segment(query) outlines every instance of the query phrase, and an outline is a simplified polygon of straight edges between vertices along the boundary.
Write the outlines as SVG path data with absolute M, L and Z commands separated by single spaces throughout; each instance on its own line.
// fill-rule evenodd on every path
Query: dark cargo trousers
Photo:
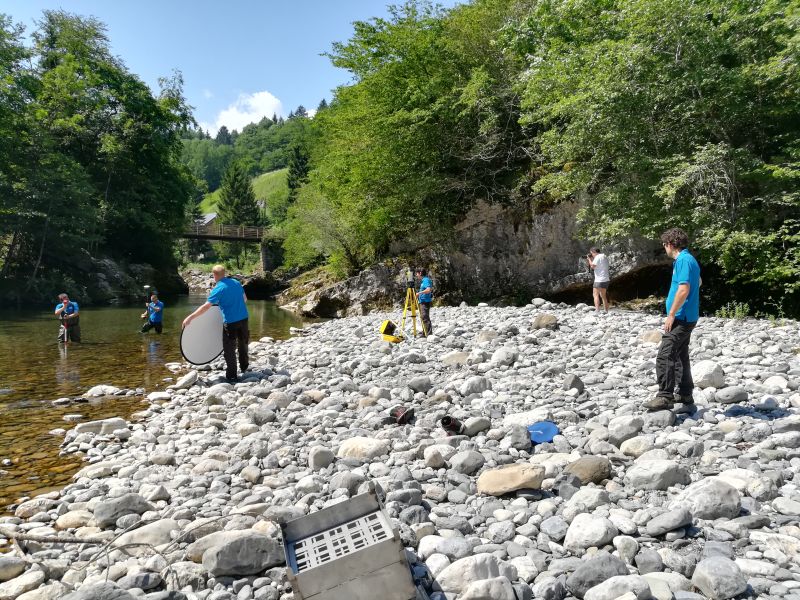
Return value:
M 424 326 L 423 335 L 430 335 L 432 332 L 432 325 L 430 317 L 431 302 L 419 302 L 420 311 L 420 315 L 421 321 Z
M 656 361 L 656 372 L 659 389 L 657 395 L 673 400 L 676 385 L 681 396 L 691 396 L 694 386 L 691 371 L 689 352 L 689 346 L 691 335 L 696 323 L 675 319 L 671 331 L 663 334 Z
M 224 324 L 223 329 L 223 353 L 226 365 L 226 378 L 231 379 L 235 379 L 237 375 L 236 362 L 236 353 L 238 348 L 238 358 L 239 366 L 243 372 L 248 368 L 249 364 L 248 349 L 249 339 L 248 318 L 243 320 L 231 323 Z

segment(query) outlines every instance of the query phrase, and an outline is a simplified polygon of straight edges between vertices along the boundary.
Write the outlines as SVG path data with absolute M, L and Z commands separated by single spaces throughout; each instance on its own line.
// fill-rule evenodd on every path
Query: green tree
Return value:
M 223 224 L 253 226 L 265 225 L 264 219 L 257 203 L 251 179 L 240 162 L 236 161 L 230 165 L 223 178 L 217 208 L 219 221 Z M 253 245 L 245 242 L 226 242 L 221 245 L 223 257 L 234 259 L 237 266 L 240 270 L 247 259 L 248 248 Z
M 288 176 L 287 181 L 289 189 L 289 202 L 296 200 L 298 190 L 307 180 L 309 169 L 309 155 L 308 150 L 302 142 L 297 142 L 291 147 L 289 156 L 288 169 Z
M 186 221 L 194 189 L 193 178 L 179 162 L 180 136 L 193 120 L 182 96 L 182 83 L 179 73 L 161 81 L 161 92 L 157 97 L 111 53 L 103 24 L 92 18 L 83 18 L 61 11 L 46 11 L 26 48 L 21 41 L 21 30 L 4 17 L 0 18 L 0 127 L 4 142 L 0 147 L 0 249 L 3 296 L 19 295 L 23 291 L 29 299 L 52 296 L 53 287 L 77 279 L 88 265 L 89 254 L 106 254 L 129 262 L 148 261 L 163 268 L 174 265 L 172 246 Z
M 232 135 L 226 126 L 222 125 L 218 131 L 215 138 L 215 142 L 220 145 L 232 145 L 234 140 Z

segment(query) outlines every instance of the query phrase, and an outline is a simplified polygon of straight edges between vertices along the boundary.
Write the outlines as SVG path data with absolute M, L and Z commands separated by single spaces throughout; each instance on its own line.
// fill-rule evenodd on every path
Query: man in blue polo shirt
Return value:
M 226 364 L 226 377 L 230 382 L 235 381 L 237 376 L 236 361 L 236 354 L 238 348 L 238 361 L 242 372 L 246 371 L 249 365 L 248 349 L 249 339 L 248 319 L 249 315 L 245 304 L 246 298 L 242 285 L 236 280 L 226 276 L 225 269 L 222 265 L 217 265 L 211 270 L 216 284 L 210 293 L 206 302 L 186 318 L 182 323 L 182 327 L 186 327 L 193 319 L 207 311 L 213 305 L 218 305 L 223 315 L 223 353 Z
M 158 334 L 161 334 L 163 329 L 163 312 L 164 304 L 158 298 L 157 294 L 153 293 L 150 298 L 151 302 L 146 305 L 146 311 L 142 316 L 142 318 L 147 318 L 147 322 L 141 327 L 141 333 L 145 333 L 154 328 Z
M 430 317 L 430 310 L 432 303 L 432 282 L 428 274 L 426 269 L 418 269 L 417 274 L 421 279 L 419 291 L 416 295 L 420 306 L 420 316 L 423 327 L 423 335 L 427 337 L 432 334 L 432 325 Z
M 699 264 L 688 250 L 688 235 L 677 227 L 664 232 L 661 236 L 661 242 L 668 256 L 674 260 L 671 285 L 666 304 L 667 316 L 664 325 L 664 330 L 656 361 L 656 371 L 659 390 L 654 398 L 644 405 L 649 410 L 661 410 L 673 408 L 676 399 L 679 405 L 676 412 L 694 412 L 693 393 L 694 384 L 692 379 L 689 352 L 691 334 L 699 318 L 699 293 L 701 281 Z M 678 389 L 677 396 L 675 392 L 676 382 Z
M 59 336 L 58 339 L 66 344 L 72 341 L 80 343 L 81 339 L 81 333 L 79 321 L 79 307 L 77 302 L 71 301 L 66 293 L 63 293 L 58 296 L 60 302 L 56 307 L 54 313 L 60 320 Z

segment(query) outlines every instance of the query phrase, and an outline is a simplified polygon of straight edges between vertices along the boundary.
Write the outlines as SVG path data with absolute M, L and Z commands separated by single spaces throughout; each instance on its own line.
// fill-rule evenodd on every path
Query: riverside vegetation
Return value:
M 696 413 L 642 412 L 641 403 L 653 392 L 658 316 L 621 311 L 599 316 L 588 306 L 566 307 L 537 299 L 524 308 L 456 307 L 436 311 L 437 336 L 394 345 L 380 341 L 375 333 L 384 313 L 314 324 L 286 342 L 265 338 L 251 344 L 251 371 L 235 386 L 225 382 L 221 363 L 200 371 L 185 371 L 172 387 L 148 394 L 149 405 L 132 417 L 83 423 L 66 433 L 61 452 L 83 454 L 88 462 L 65 489 L 18 503 L 13 516 L 0 518 L 0 537 L 16 537 L 25 556 L 0 555 L 0 594 L 2 600 L 87 599 L 290 599 L 278 524 L 341 501 L 367 489 L 379 488 L 411 561 L 427 569 L 432 600 L 563 600 L 750 598 L 797 600 L 800 596 L 800 358 L 797 353 L 798 322 L 772 327 L 756 320 L 703 319 L 695 332 L 692 350 Z M 532 445 L 525 426 L 543 419 L 553 420 L 561 430 L 551 443 Z M 396 405 L 416 408 L 415 421 L 399 426 L 388 416 Z M 438 422 L 446 414 L 465 423 L 464 435 L 448 436 Z
M 797 0 L 706 0 L 475 0 L 444 10 L 423 1 L 410 1 L 390 9 L 388 18 L 355 23 L 352 39 L 331 45 L 330 60 L 353 75 L 353 82 L 336 88 L 330 102 L 322 101 L 312 119 L 301 105 L 286 118 L 272 115 L 237 132 L 221 128 L 214 138 L 196 128 L 182 94 L 180 74 L 165 79 L 157 97 L 110 52 L 102 23 L 61 12 L 47 12 L 28 46 L 19 27 L 5 16 L 0 23 L 0 55 L 5 85 L 0 96 L 0 131 L 7 142 L 0 149 L 0 274 L 6 296 L 42 296 L 76 284 L 84 274 L 73 263 L 86 254 L 106 253 L 124 262 L 147 261 L 160 268 L 174 268 L 177 232 L 194 216 L 204 193 L 217 191 L 228 169 L 237 170 L 236 180 L 286 168 L 288 192 L 254 212 L 247 185 L 229 215 L 271 226 L 266 242 L 287 267 L 306 268 L 323 264 L 340 277 L 391 256 L 397 246 L 413 249 L 448 240 L 458 219 L 479 201 L 547 210 L 559 203 L 579 202 L 582 236 L 603 244 L 639 235 L 651 237 L 676 224 L 687 229 L 704 270 L 703 306 L 712 311 L 730 301 L 748 302 L 753 312 L 800 315 L 799 203 L 800 57 Z M 231 258 L 240 257 L 242 248 L 232 247 Z

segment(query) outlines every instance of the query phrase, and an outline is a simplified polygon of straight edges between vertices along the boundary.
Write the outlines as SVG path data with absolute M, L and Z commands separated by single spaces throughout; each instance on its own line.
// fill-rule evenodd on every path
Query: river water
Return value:
M 31 496 L 65 485 L 81 464 L 80 457 L 58 457 L 61 438 L 47 433 L 54 428 L 70 429 L 74 424 L 63 420 L 66 414 L 81 414 L 84 421 L 115 416 L 127 417 L 132 413 L 146 407 L 142 396 L 116 397 L 92 403 L 76 403 L 66 406 L 55 406 L 51 403 L 58 398 L 78 396 L 94 385 L 107 384 L 129 389 L 144 388 L 145 393 L 164 388 L 172 382 L 174 376 L 165 368 L 164 363 L 182 361 L 179 345 L 180 324 L 182 319 L 205 300 L 205 296 L 189 296 L 165 301 L 163 334 L 140 334 L 142 306 L 86 307 L 81 310 L 82 344 L 71 343 L 67 348 L 57 342 L 58 322 L 50 310 L 0 311 L 0 509 L 24 496 Z M 251 340 L 266 336 L 281 339 L 289 337 L 289 328 L 303 326 L 300 319 L 271 302 L 249 300 Z

